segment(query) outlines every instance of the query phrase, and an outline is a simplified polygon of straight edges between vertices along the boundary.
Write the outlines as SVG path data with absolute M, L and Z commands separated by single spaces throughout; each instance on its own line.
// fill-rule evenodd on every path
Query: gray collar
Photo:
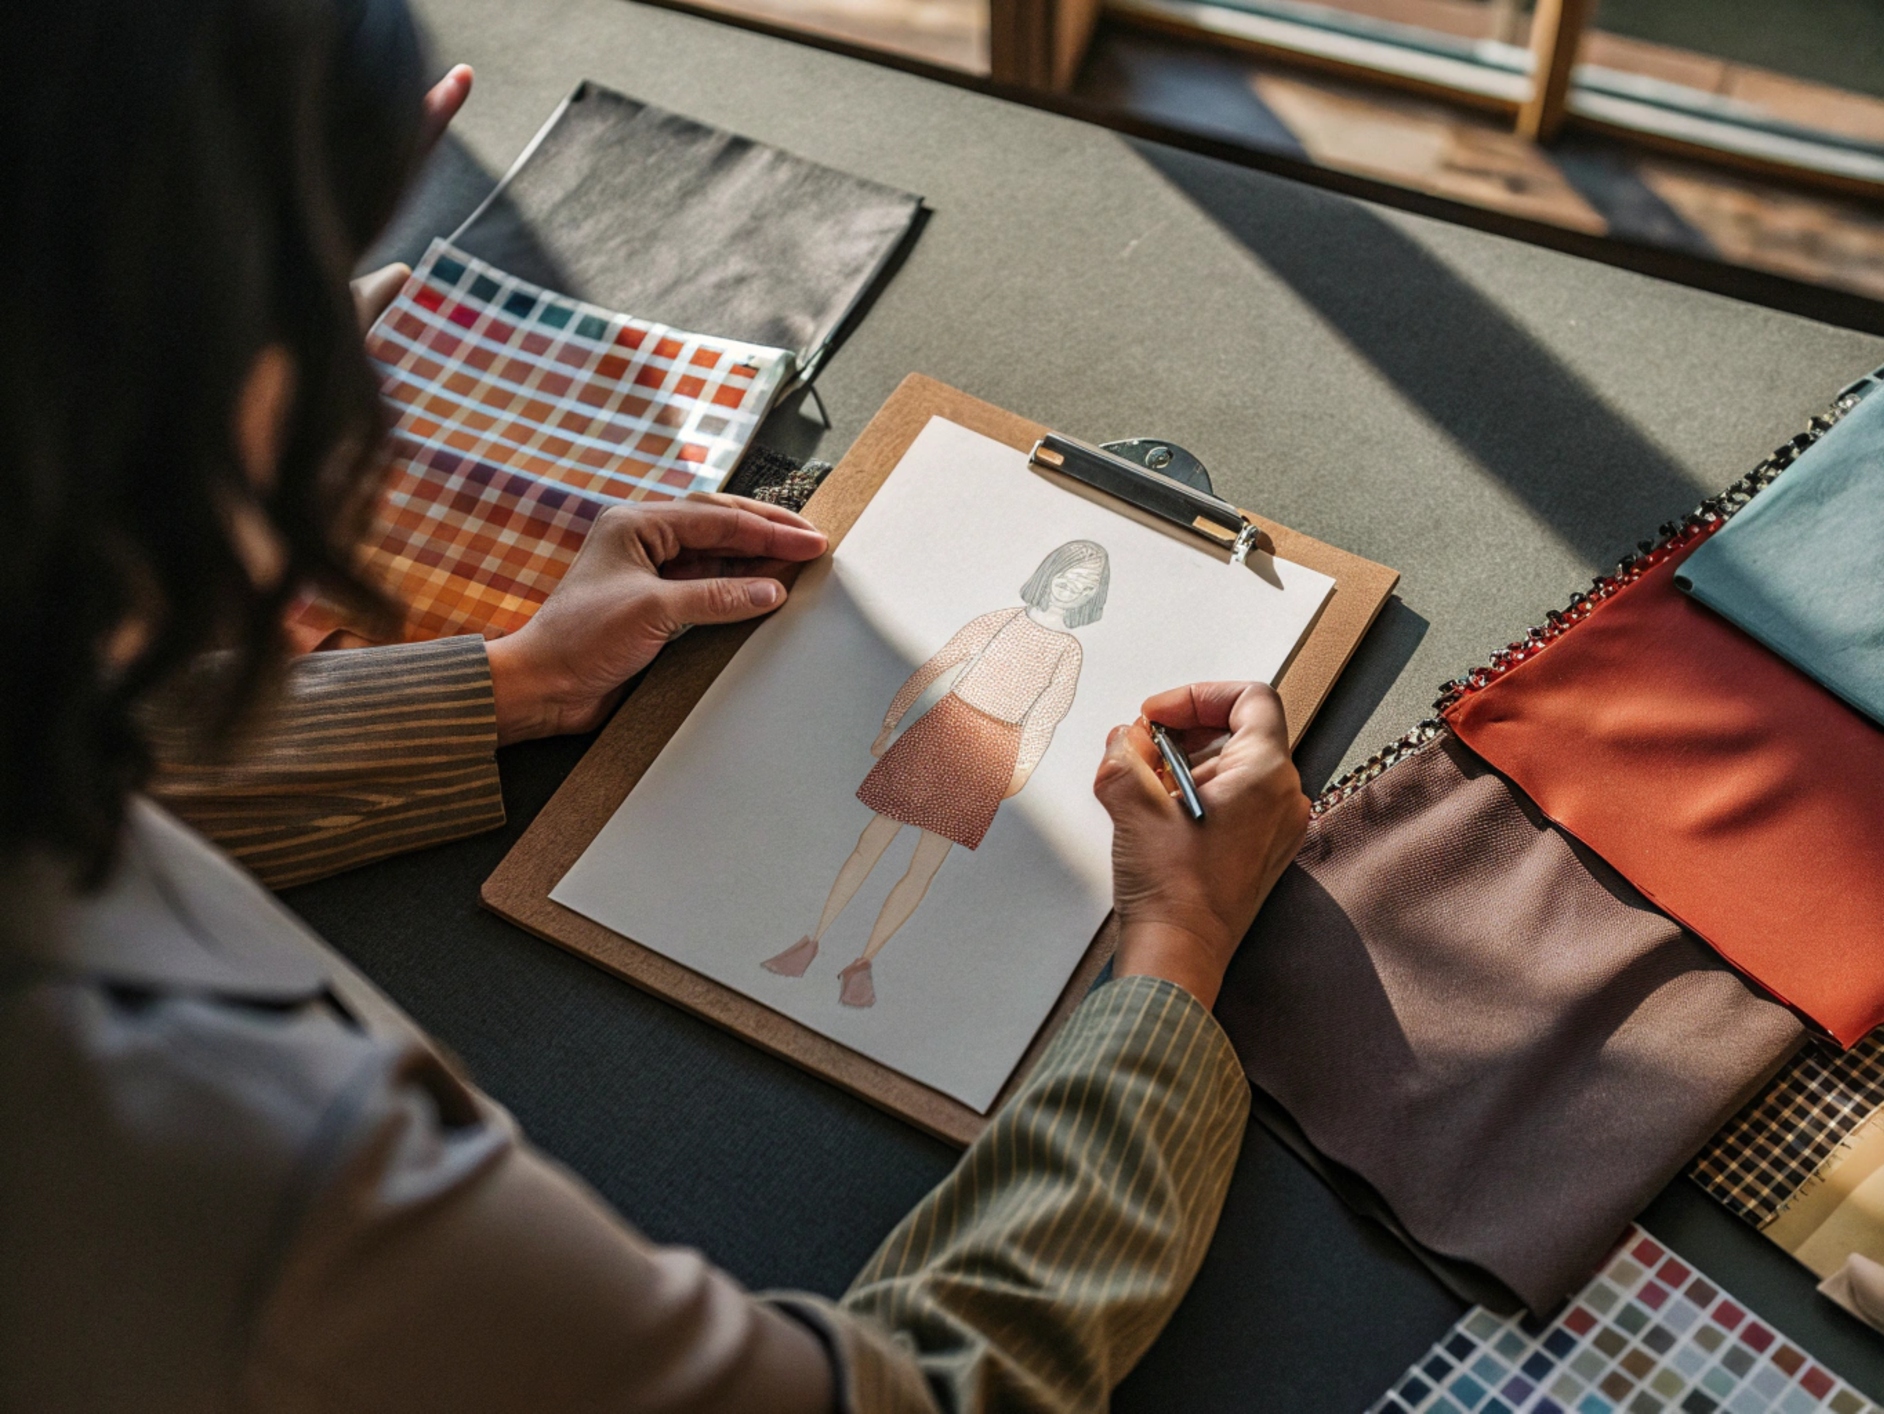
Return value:
M 305 1001 L 329 989 L 330 974 L 307 929 L 247 873 L 148 799 L 131 799 L 118 863 L 101 890 L 75 892 L 65 871 L 43 857 L 31 857 L 0 867 L 0 961 L 164 992 L 203 992 L 274 1002 Z

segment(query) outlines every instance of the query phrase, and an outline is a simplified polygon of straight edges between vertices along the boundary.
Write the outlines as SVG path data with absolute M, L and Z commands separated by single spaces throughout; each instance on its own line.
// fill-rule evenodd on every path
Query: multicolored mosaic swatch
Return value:
M 1375 1405 L 1370 1414 L 1708 1414 L 1813 1414 L 1870 1414 L 1877 1408 L 1640 1229 L 1633 1226 L 1602 1269 L 1555 1320 L 1544 1326 L 1474 1308 Z
M 1717 1134 L 1690 1167 L 1690 1176 L 1731 1211 L 1758 1226 L 1765 1226 L 1795 1193 L 1867 1119 L 1884 1107 L 1884 1032 L 1874 1032 L 1846 1051 L 1822 1041 L 1807 1046 Z
M 666 328 L 544 291 L 437 241 L 366 339 L 394 419 L 391 469 L 366 553 L 367 571 L 407 607 L 407 640 L 473 631 L 495 636 L 522 626 L 555 586 L 602 509 L 621 501 L 672 498 L 718 487 L 730 474 L 793 365 L 789 352 Z M 346 625 L 326 605 L 298 608 L 292 629 L 300 642 Z

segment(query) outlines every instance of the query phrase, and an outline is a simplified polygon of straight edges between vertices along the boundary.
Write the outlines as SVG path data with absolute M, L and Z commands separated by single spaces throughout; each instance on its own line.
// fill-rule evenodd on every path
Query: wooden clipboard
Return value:
M 699 629 L 671 644 L 481 889 L 482 904 L 507 920 L 830 1081 L 938 1137 L 966 1145 L 988 1121 L 965 1104 L 882 1065 L 751 999 L 550 900 L 549 893 L 615 812 L 756 624 Z M 921 375 L 910 375 L 887 401 L 811 499 L 804 513 L 838 543 L 931 418 L 938 416 L 1017 449 L 1028 450 L 1049 429 Z M 1278 684 L 1294 746 L 1306 729 L 1399 579 L 1397 572 L 1271 522 L 1260 521 L 1280 556 L 1332 576 L 1337 586 Z M 1090 989 L 1113 952 L 1115 924 L 1108 918 L 1002 1092 L 1001 1100 L 1029 1073 L 1043 1048 Z

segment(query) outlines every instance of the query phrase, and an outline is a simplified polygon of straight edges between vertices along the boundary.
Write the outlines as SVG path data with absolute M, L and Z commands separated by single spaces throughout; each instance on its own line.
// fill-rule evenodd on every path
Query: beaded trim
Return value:
M 1564 611 L 1553 610 L 1523 638 L 1492 654 L 1488 663 L 1441 685 L 1432 716 L 1330 784 L 1312 804 L 1311 819 L 1349 798 L 1393 766 L 1417 754 L 1446 731 L 1441 715 L 1463 698 L 1484 688 L 1588 617 L 1596 607 L 1675 552 L 1714 532 L 1748 503 L 1884 380 L 1884 367 L 1842 391 L 1829 410 L 1810 419 L 1806 430 L 1782 445 L 1739 480 L 1680 519 L 1660 526 L 1658 540 L 1640 542 L 1635 553 L 1625 557 L 1613 573 L 1596 577 L 1589 589 L 1573 595 Z
M 1436 719 L 1427 719 L 1331 783 L 1311 804 L 1310 818 L 1315 818 L 1353 795 L 1393 766 L 1415 755 L 1443 733 L 1443 723 Z

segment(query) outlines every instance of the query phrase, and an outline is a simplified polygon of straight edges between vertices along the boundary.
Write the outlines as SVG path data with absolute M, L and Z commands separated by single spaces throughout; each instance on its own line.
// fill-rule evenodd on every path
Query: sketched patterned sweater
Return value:
M 883 722 L 889 732 L 933 681 L 949 670 L 966 663 L 949 692 L 897 739 L 868 775 L 856 794 L 874 812 L 947 838 L 970 849 L 977 848 L 1017 772 L 1024 779 L 1040 761 L 1075 698 L 1083 651 L 1072 634 L 1038 624 L 1022 606 L 988 613 L 972 620 L 908 678 L 893 700 Z

